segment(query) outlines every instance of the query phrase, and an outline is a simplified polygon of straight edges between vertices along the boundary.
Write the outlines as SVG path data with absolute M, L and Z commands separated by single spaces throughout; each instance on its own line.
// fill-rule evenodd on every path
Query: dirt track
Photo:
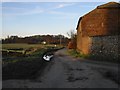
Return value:
M 99 62 L 95 61 L 91 61 L 82 59 L 78 59 L 72 58 L 72 57 L 65 54 L 66 49 L 63 49 L 56 52 L 53 59 L 50 63 L 46 68 L 40 77 L 39 77 L 35 80 L 7 80 L 3 81 L 3 88 L 118 88 L 118 82 L 116 81 L 118 77 L 118 66 L 117 64 L 107 63 Z

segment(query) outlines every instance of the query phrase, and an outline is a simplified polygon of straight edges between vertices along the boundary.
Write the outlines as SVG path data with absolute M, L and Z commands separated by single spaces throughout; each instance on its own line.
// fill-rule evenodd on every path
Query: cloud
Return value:
M 18 15 L 30 15 L 35 14 L 39 14 L 45 12 L 42 10 L 38 10 L 37 9 L 29 11 L 22 13 L 15 14 Z
M 32 9 L 21 8 L 13 7 L 4 7 L 1 9 L 5 11 L 8 10 L 12 12 L 3 12 L 3 16 L 15 16 L 22 15 L 26 15 L 39 14 L 44 12 L 44 10 L 40 9 L 42 8 L 36 7 Z
M 79 15 L 77 13 L 73 13 L 63 12 L 53 11 L 48 12 L 51 14 L 52 14 L 65 15 Z
M 60 19 L 73 19 L 79 16 L 79 13 L 75 13 L 63 12 L 54 11 L 50 11 L 49 14 L 53 14 L 58 16 L 55 16 L 55 18 Z
M 58 12 L 53 11 L 60 8 L 68 7 L 67 6 L 75 5 L 75 3 L 61 3 L 57 5 L 56 5 L 51 8 L 52 7 L 45 8 L 47 9 L 43 8 L 42 8 L 38 5 L 37 4 L 34 8 L 30 8 L 16 7 L 4 7 L 6 6 L 2 7 L 3 12 L 3 16 L 12 16 L 25 15 L 39 14 L 46 12 L 45 13 L 53 14 L 57 14 L 61 15 L 64 13 Z
M 44 10 L 39 7 L 36 7 L 32 10 L 28 10 L 28 12 L 26 12 L 26 15 L 33 14 L 39 14 L 44 12 Z
M 12 7 L 1 7 L 0 9 L 5 10 L 24 10 L 26 8 L 22 8 Z
M 66 7 L 71 5 L 75 5 L 75 3 L 61 3 L 57 5 L 56 5 L 51 8 L 49 8 L 49 7 L 45 9 L 46 8 L 41 8 L 41 7 L 37 5 L 37 6 L 33 8 L 29 8 L 17 7 L 5 7 L 1 8 L 5 11 L 7 12 L 4 12 L 2 15 L 0 15 L 1 16 L 11 16 L 9 17 L 14 16 L 22 16 L 29 15 L 40 14 L 44 13 L 54 15 L 56 15 L 56 18 L 60 19 L 61 18 L 62 19 L 67 18 L 71 18 L 71 19 L 79 15 L 80 14 L 68 12 L 56 11 L 57 9 Z M 7 11 L 7 9 L 9 11 L 8 13 Z
M 0 1 L 5 2 L 109 2 L 111 0 L 91 0 L 93 1 L 89 0 L 0 0 Z M 113 0 L 118 2 L 120 1 L 118 0 Z
M 75 5 L 77 3 L 64 3 L 60 4 L 53 8 L 54 9 L 64 8 L 65 7 Z

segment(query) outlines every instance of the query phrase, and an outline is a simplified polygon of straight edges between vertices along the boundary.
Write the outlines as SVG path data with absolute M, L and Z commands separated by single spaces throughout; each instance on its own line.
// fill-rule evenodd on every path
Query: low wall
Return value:
M 120 51 L 119 53 L 120 49 L 120 42 L 119 41 L 120 35 L 115 35 L 117 36 L 104 36 L 90 37 L 92 41 L 91 45 L 90 52 L 92 55 L 101 57 L 101 60 L 103 58 L 108 59 L 111 60 L 109 59 L 114 60 L 118 60 L 118 59 L 120 56 Z

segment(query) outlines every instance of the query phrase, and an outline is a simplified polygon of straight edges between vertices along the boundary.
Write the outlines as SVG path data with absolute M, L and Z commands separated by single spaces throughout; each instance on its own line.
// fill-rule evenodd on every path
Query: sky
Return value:
M 5 38 L 8 36 L 15 35 L 23 37 L 27 36 L 48 34 L 52 35 L 56 35 L 61 34 L 67 36 L 67 32 L 71 31 L 69 30 L 74 30 L 76 31 L 77 24 L 80 17 L 86 14 L 97 7 L 97 6 L 106 3 L 104 2 L 3 2 L 1 3 L 0 4 L 0 11 L 2 11 L 1 15 L 0 13 L 0 18 L 2 21 L 1 23 L 0 21 L 1 28 L 0 29 L 2 29 L 2 34 L 0 38 Z

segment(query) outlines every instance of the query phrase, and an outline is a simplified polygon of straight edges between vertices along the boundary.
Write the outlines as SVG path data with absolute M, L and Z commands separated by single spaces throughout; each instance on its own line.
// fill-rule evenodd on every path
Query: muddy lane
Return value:
M 114 80 L 110 79 L 113 77 L 110 78 L 107 78 L 105 75 L 106 72 L 110 71 L 114 72 L 114 75 L 112 76 L 116 75 L 118 69 L 118 67 L 116 65 L 110 64 L 108 66 L 103 64 L 99 64 L 87 62 L 85 62 L 81 59 L 77 59 L 70 57 L 72 56 L 66 55 L 66 49 L 61 49 L 63 50 L 58 50 L 54 55 L 52 59 L 48 65 L 43 72 L 41 76 L 39 76 L 36 80 L 30 81 L 32 80 L 9 80 L 3 81 L 3 85 L 4 87 L 6 86 L 10 88 L 14 87 L 15 88 L 118 88 L 118 83 Z M 118 76 L 114 76 L 116 77 Z

